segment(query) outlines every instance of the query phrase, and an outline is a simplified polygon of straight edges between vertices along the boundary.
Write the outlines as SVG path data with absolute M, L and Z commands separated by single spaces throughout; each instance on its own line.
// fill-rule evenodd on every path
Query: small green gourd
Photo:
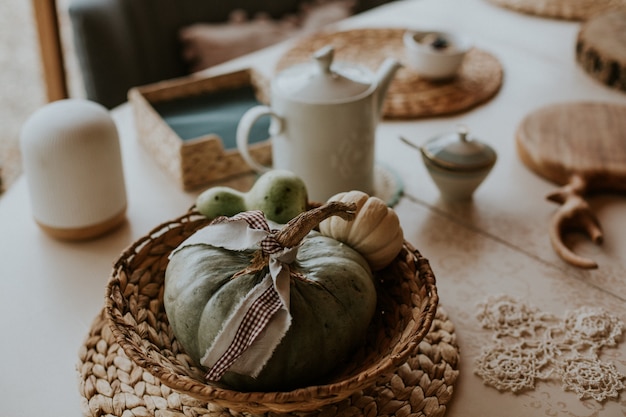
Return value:
M 221 216 L 232 216 L 243 211 L 256 210 L 261 210 L 269 220 L 282 224 L 286 223 L 307 209 L 308 195 L 306 187 L 302 179 L 290 171 L 282 170 L 272 170 L 260 176 L 248 192 L 243 192 L 224 186 L 211 187 L 199 195 L 196 201 L 196 207 L 200 213 L 210 218 L 215 218 Z

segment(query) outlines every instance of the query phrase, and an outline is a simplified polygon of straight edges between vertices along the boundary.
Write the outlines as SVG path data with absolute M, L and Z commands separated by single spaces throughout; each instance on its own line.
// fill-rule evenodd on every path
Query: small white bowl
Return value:
M 457 73 L 466 54 L 472 46 L 468 38 L 460 35 L 448 32 L 436 31 L 423 31 L 409 30 L 404 33 L 403 39 L 408 66 L 413 69 L 423 78 L 435 80 L 443 80 L 453 78 Z

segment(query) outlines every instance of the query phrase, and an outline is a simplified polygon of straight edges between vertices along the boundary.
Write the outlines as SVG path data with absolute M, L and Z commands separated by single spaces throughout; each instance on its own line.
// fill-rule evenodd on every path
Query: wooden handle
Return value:
M 588 204 L 583 197 L 586 191 L 587 183 L 581 176 L 574 174 L 570 179 L 569 183 L 547 196 L 548 200 L 561 204 L 561 206 L 557 211 L 553 217 L 550 229 L 550 239 L 553 247 L 559 256 L 567 262 L 578 267 L 588 269 L 593 269 L 598 267 L 597 263 L 592 260 L 578 255 L 573 252 L 564 244 L 563 239 L 564 234 L 571 231 L 580 231 L 585 232 L 594 243 L 598 244 L 602 243 L 603 233 L 599 222 Z

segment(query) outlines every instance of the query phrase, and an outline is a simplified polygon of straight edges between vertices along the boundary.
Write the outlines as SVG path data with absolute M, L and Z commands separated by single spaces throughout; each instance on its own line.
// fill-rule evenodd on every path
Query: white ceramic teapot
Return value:
M 314 53 L 312 61 L 290 67 L 278 74 L 271 82 L 271 107 L 261 105 L 248 110 L 241 119 L 237 131 L 237 146 L 244 160 L 258 172 L 262 173 L 272 168 L 261 165 L 253 160 L 248 150 L 248 138 L 251 127 L 261 116 L 268 115 L 272 117 L 270 128 L 273 168 L 290 170 L 302 178 L 307 187 L 310 201 L 324 202 L 333 195 L 341 191 L 359 190 L 373 195 L 375 135 L 387 89 L 400 65 L 396 60 L 389 58 L 383 62 L 375 74 L 368 69 L 360 66 L 341 62 L 333 62 L 334 50 L 330 45 Z

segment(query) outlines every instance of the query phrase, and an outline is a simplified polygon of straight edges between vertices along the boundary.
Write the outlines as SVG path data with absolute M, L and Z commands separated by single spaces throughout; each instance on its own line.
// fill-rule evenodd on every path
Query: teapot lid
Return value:
M 423 155 L 438 166 L 444 169 L 456 171 L 469 171 L 478 170 L 492 166 L 496 162 L 497 156 L 495 151 L 490 146 L 475 139 L 470 139 L 468 131 L 466 127 L 460 126 L 457 132 L 436 137 L 427 142 L 422 148 Z
M 314 53 L 312 62 L 295 65 L 281 72 L 274 80 L 274 86 L 280 95 L 298 101 L 312 103 L 344 101 L 357 98 L 362 95 L 369 92 L 373 85 L 374 74 L 368 69 L 357 65 L 352 65 L 345 63 L 333 63 L 334 51 L 333 46 L 327 46 Z

